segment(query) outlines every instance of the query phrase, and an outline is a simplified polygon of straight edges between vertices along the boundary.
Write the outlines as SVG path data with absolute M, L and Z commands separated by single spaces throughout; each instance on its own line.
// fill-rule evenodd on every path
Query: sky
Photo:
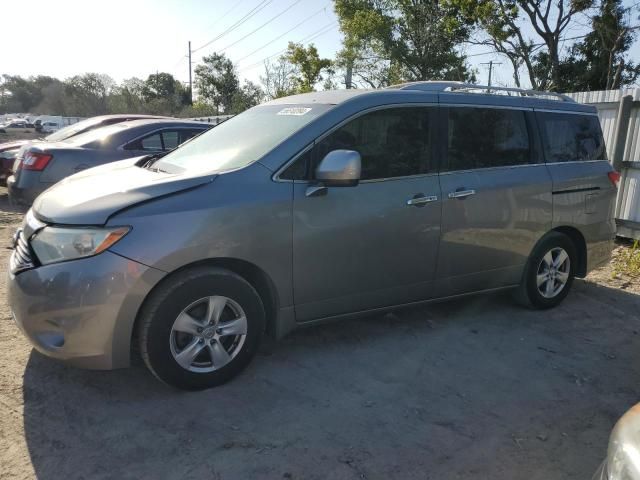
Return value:
M 10 48 L 0 48 L 0 73 L 26 76 L 42 74 L 64 79 L 73 75 L 89 72 L 105 73 L 117 81 L 135 76 L 145 79 L 150 73 L 169 72 L 183 82 L 188 81 L 188 41 L 192 41 L 192 58 L 194 66 L 205 56 L 216 51 L 225 53 L 236 65 L 241 78 L 257 82 L 264 70 L 263 61 L 269 57 L 276 58 L 286 48 L 288 41 L 314 43 L 323 57 L 333 58 L 342 45 L 332 0 L 112 0 L 105 2 L 70 0 L 30 0 L 2 2 L 2 31 L 4 39 L 12 39 Z M 478 70 L 478 81 L 486 82 L 488 66 L 483 64 L 491 60 L 503 63 L 494 67 L 494 84 L 509 85 L 512 81 L 510 68 L 505 59 L 496 54 L 487 53 L 487 47 L 465 46 L 470 64 Z M 579 21 L 568 34 L 577 36 L 586 33 L 588 26 Z M 636 41 L 632 49 L 632 58 L 640 62 L 640 42 Z M 627 5 L 638 2 L 624 0 Z

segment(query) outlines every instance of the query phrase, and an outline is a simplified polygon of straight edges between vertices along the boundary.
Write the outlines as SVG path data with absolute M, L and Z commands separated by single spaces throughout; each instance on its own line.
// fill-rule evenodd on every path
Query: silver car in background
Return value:
M 168 152 L 187 140 L 209 129 L 210 125 L 199 122 L 165 118 L 125 121 L 95 129 L 74 136 L 62 142 L 33 142 L 21 147 L 15 161 L 12 176 L 7 179 L 7 184 L 10 200 L 17 204 L 30 205 L 39 194 L 65 177 L 86 169 L 127 158 Z
M 162 381 L 181 388 L 198 389 L 221 384 L 238 374 L 254 356 L 264 332 L 278 339 L 295 328 L 445 298 L 509 288 L 523 305 L 540 309 L 557 306 L 569 292 L 574 279 L 609 260 L 615 228 L 612 212 L 618 176 L 607 162 L 603 138 L 595 108 L 575 103 L 562 95 L 518 90 L 494 90 L 452 82 L 417 82 L 380 90 L 350 90 L 317 92 L 278 99 L 250 109 L 160 158 L 124 160 L 73 175 L 38 197 L 16 236 L 8 276 L 9 301 L 15 320 L 39 352 L 81 367 L 110 369 L 128 366 L 134 341 L 149 369 Z
M 619 419 L 611 433 L 608 446 L 606 459 L 594 475 L 592 480 L 640 480 L 640 404 L 636 404 Z

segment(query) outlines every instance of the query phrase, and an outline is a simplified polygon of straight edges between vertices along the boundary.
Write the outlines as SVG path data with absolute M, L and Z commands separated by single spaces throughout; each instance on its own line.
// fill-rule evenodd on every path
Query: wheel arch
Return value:
M 242 277 L 255 288 L 263 303 L 265 309 L 266 323 L 266 333 L 270 336 L 277 337 L 279 303 L 277 290 L 273 281 L 265 271 L 253 263 L 244 260 L 233 258 L 221 257 L 223 258 L 213 258 L 201 260 L 184 265 L 166 275 L 148 292 L 136 313 L 136 315 L 131 334 L 130 342 L 133 349 L 136 344 L 135 337 L 137 333 L 140 314 L 151 295 L 166 281 L 174 275 L 185 270 L 197 267 L 204 267 L 221 268 L 232 272 Z
M 577 228 L 569 226 L 559 226 L 552 229 L 551 231 L 561 233 L 570 238 L 576 249 L 576 252 L 578 256 L 577 263 L 577 267 L 575 272 L 575 276 L 582 278 L 586 276 L 587 272 L 587 249 L 585 237 Z

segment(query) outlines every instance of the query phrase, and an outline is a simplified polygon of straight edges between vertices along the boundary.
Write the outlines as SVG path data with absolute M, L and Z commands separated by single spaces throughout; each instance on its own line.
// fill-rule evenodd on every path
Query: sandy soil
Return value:
M 111 372 L 92 372 L 65 367 L 35 353 L 13 323 L 5 303 L 0 306 L 0 479 L 130 478 L 297 479 L 589 479 L 605 454 L 609 432 L 618 417 L 640 399 L 640 295 L 638 282 L 614 279 L 606 268 L 574 284 L 574 290 L 560 307 L 543 313 L 519 309 L 507 295 L 484 296 L 319 327 L 294 333 L 276 345 L 266 345 L 249 369 L 236 380 L 220 388 L 198 393 L 179 392 L 159 384 L 139 363 L 129 369 Z M 6 266 L 8 240 L 22 214 L 9 210 L 0 190 L 0 262 Z M 5 298 L 5 275 L 1 275 L 0 298 Z

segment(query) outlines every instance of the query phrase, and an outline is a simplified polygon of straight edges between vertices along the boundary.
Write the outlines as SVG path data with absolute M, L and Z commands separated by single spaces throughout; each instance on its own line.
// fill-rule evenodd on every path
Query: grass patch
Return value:
M 613 262 L 613 273 L 616 277 L 622 275 L 633 278 L 640 278 L 640 242 L 636 239 L 632 245 L 620 249 Z

